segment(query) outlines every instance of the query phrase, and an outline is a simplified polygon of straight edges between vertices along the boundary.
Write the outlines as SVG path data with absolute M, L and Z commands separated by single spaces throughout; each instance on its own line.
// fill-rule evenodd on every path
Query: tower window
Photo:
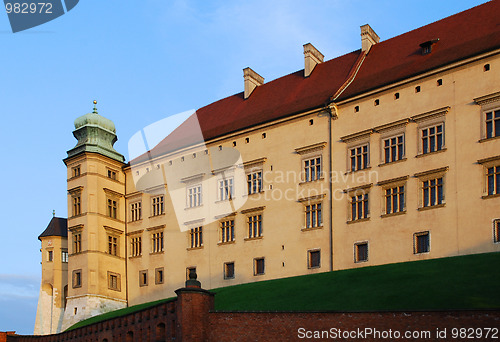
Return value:
M 485 72 L 490 70 L 490 64 L 485 64 L 483 68 L 483 72 L 484 70 Z
M 421 91 L 421 87 L 420 86 L 416 86 L 415 89 L 415 93 L 419 93 Z
M 396 100 L 400 98 L 400 94 L 399 93 L 395 93 L 394 95 L 394 99 Z

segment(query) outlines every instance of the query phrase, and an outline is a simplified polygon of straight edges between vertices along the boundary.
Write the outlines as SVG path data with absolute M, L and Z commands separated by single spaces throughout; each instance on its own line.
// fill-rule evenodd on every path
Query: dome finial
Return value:
M 94 106 L 93 110 L 93 114 L 98 114 L 96 106 L 97 105 L 97 101 L 95 99 L 93 102 Z

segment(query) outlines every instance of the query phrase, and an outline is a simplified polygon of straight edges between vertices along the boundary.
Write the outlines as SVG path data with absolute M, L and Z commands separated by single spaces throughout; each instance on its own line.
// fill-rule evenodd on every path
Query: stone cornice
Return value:
M 494 93 L 483 96 L 476 98 L 474 98 L 474 102 L 477 104 L 482 106 L 488 104 L 496 102 L 500 102 L 500 92 L 495 92 L 497 93 Z
M 297 148 L 295 149 L 296 153 L 300 154 L 301 155 L 309 153 L 317 152 L 323 150 L 327 143 L 328 142 L 322 142 L 303 147 Z

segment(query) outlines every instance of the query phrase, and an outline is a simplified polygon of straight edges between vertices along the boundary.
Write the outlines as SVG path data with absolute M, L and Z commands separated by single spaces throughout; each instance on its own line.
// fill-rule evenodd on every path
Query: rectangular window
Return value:
M 143 287 L 148 285 L 148 271 L 146 270 L 141 270 L 143 271 L 139 271 L 139 286 Z
M 322 226 L 322 204 L 320 203 L 315 204 L 306 205 L 305 208 L 305 228 L 311 228 L 318 227 Z
M 308 251 L 308 267 L 309 269 L 314 268 L 319 268 L 320 266 L 321 257 L 320 250 L 311 250 L 313 251 Z
M 233 182 L 234 184 L 234 179 L 232 178 L 229 178 L 225 179 L 219 180 L 219 200 L 227 200 L 233 197 L 234 195 L 234 187 Z
M 438 151 L 443 149 L 444 145 L 444 124 L 442 123 L 437 125 L 421 129 L 422 154 L 424 154 Z
M 76 232 L 78 233 L 73 233 L 73 251 L 74 253 L 78 253 L 81 252 L 82 248 L 81 241 L 81 232 Z
M 152 198 L 152 216 L 156 216 L 161 215 L 164 213 L 164 197 L 162 194 L 161 196 L 157 196 Z
M 108 288 L 112 290 L 119 291 L 120 291 L 121 286 L 121 278 L 119 274 L 111 272 L 108 272 Z
M 251 194 L 258 193 L 262 191 L 262 171 L 256 171 L 258 172 L 254 172 L 247 174 L 247 194 Z
M 106 171 L 108 172 L 108 178 L 115 180 L 117 179 L 117 175 L 116 171 L 110 170 Z
M 81 169 L 79 164 L 78 166 L 77 166 L 73 168 L 72 169 L 72 177 L 79 177 L 81 174 Z
M 52 262 L 53 260 L 53 251 L 48 251 L 47 256 L 47 261 Z
M 262 226 L 262 214 L 258 214 L 260 215 L 249 216 L 248 219 L 248 238 L 252 238 L 261 237 L 263 233 Z
M 444 203 L 443 180 L 441 176 L 440 178 L 438 178 L 422 181 L 422 188 L 423 202 L 422 200 L 423 207 L 428 207 L 438 205 Z
M 79 196 L 74 196 L 72 197 L 73 211 L 73 216 L 76 216 L 81 214 L 81 197 Z
M 203 245 L 203 232 L 202 227 L 198 227 L 190 230 L 190 247 L 193 248 L 202 247 Z
M 263 258 L 258 258 L 254 259 L 254 276 L 258 275 L 262 275 L 265 274 L 265 259 Z
M 164 282 L 164 268 L 162 267 L 160 268 L 156 268 L 155 271 L 155 284 L 163 284 Z
M 234 220 L 228 220 L 220 222 L 220 242 L 224 243 L 234 241 Z
M 500 166 L 493 166 L 488 168 L 487 169 L 487 183 L 488 195 L 491 195 L 500 194 Z
M 117 201 L 115 200 L 109 199 L 107 200 L 108 206 L 108 216 L 115 219 L 117 218 Z
M 365 194 L 355 195 L 351 197 L 351 220 L 353 221 L 368 218 L 369 210 L 368 195 L 366 192 Z
M 384 140 L 384 163 L 388 163 L 397 161 L 403 159 L 405 154 L 404 135 L 397 135 L 399 136 L 392 137 Z
M 354 171 L 368 168 L 369 163 L 368 152 L 368 144 L 367 144 L 365 145 L 364 145 L 353 148 L 350 149 L 350 165 L 351 171 Z
M 131 203 L 130 205 L 131 211 L 131 221 L 137 221 L 142 219 L 142 202 L 138 201 L 140 202 Z
M 133 257 L 142 255 L 142 238 L 141 236 L 131 237 L 131 243 L 130 256 Z
M 499 243 L 500 241 L 500 219 L 495 219 L 493 222 L 493 238 L 495 243 Z
M 486 117 L 486 138 L 491 138 L 500 136 L 500 110 L 494 110 L 496 111 L 487 112 L 485 113 Z
M 108 253 L 111 255 L 117 256 L 118 254 L 118 238 L 110 235 L 108 235 Z
M 67 263 L 68 261 L 68 252 L 67 250 L 63 250 L 61 253 L 61 258 L 63 263 Z
M 398 186 L 391 188 L 385 189 L 385 213 L 390 214 L 405 211 L 405 186 Z
M 429 232 L 427 231 L 425 232 L 415 233 L 414 236 L 414 254 L 426 253 L 430 251 L 430 239 Z
M 187 204 L 189 208 L 197 207 L 202 205 L 202 187 L 201 185 L 197 185 L 192 187 L 188 188 L 188 202 Z
M 81 270 L 74 270 L 73 273 L 72 282 L 73 288 L 77 288 L 82 286 L 82 275 Z
M 361 242 L 363 243 L 358 243 L 354 245 L 355 263 L 364 262 L 368 261 L 368 243 L 366 242 Z
M 234 279 L 235 277 L 234 262 L 229 262 L 224 264 L 224 279 Z
M 308 159 L 303 161 L 304 169 L 304 181 L 307 182 L 313 181 L 321 179 L 322 172 L 321 157 L 314 157 L 316 158 Z
M 152 233 L 152 253 L 159 253 L 163 251 L 164 249 L 164 235 L 163 231 L 160 232 Z

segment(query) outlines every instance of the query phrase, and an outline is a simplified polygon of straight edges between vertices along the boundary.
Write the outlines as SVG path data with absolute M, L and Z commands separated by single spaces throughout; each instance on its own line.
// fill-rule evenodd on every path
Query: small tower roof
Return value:
M 73 134 L 78 141 L 76 146 L 72 149 L 68 151 L 68 159 L 83 152 L 91 152 L 98 153 L 121 162 L 124 162 L 125 158 L 112 147 L 117 140 L 115 124 L 110 120 L 98 114 L 96 106 L 97 101 L 94 101 L 93 113 L 89 113 L 77 118 L 74 123 L 75 127 Z
M 40 234 L 38 238 L 40 241 L 42 237 L 57 236 L 63 237 L 67 237 L 68 236 L 67 227 L 67 220 L 68 219 L 64 218 L 53 217 L 50 222 L 49 224 L 42 234 Z

